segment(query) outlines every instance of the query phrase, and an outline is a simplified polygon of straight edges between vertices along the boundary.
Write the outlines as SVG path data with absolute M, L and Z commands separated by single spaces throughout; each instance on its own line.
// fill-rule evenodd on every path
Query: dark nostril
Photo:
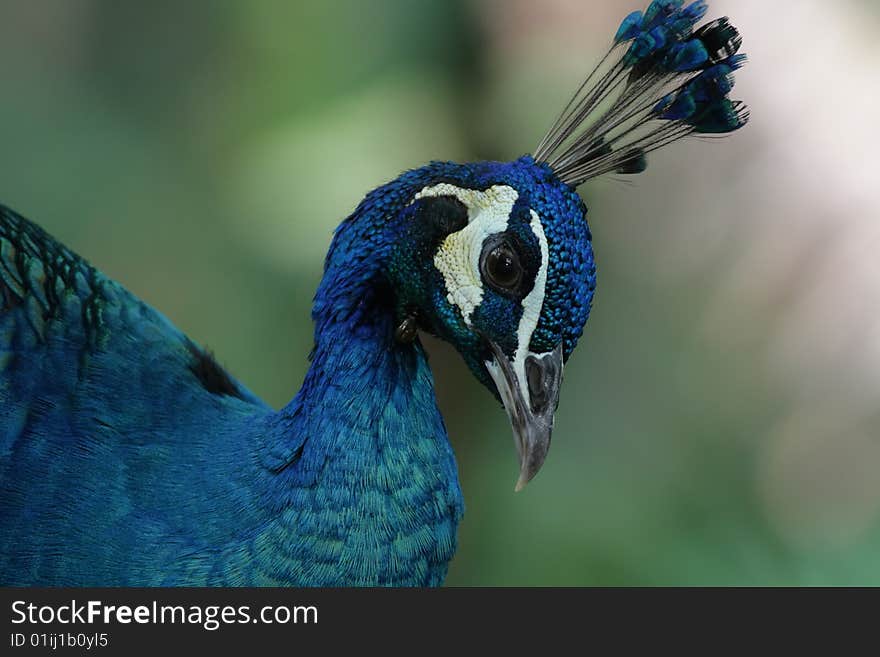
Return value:
M 531 409 L 533 413 L 540 413 L 546 410 L 549 400 L 549 387 L 547 383 L 549 379 L 548 374 L 552 375 L 552 372 L 547 372 L 545 366 L 540 360 L 533 356 L 527 356 L 525 363 L 525 370 L 530 399 L 529 400 Z

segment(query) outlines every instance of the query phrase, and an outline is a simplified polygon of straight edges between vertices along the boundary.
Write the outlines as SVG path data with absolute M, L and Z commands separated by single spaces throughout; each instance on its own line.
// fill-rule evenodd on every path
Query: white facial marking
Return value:
M 427 197 L 452 196 L 467 206 L 469 223 L 466 227 L 447 236 L 435 254 L 434 263 L 443 276 L 449 302 L 458 307 L 466 324 L 470 327 L 472 314 L 482 301 L 484 292 L 480 269 L 480 258 L 485 238 L 506 230 L 513 207 L 519 196 L 517 190 L 505 185 L 497 185 L 482 191 L 462 188 L 446 183 L 424 188 L 416 195 L 414 200 Z M 517 330 L 517 348 L 513 361 L 513 368 L 521 387 L 525 385 L 525 360 L 529 353 L 529 343 L 538 323 L 544 302 L 549 256 L 548 242 L 539 217 L 534 210 L 530 210 L 531 216 L 530 226 L 540 246 L 541 260 L 532 290 L 522 301 L 523 311 Z M 493 362 L 486 365 L 498 368 Z
M 467 207 L 469 223 L 466 227 L 447 236 L 435 255 L 434 264 L 444 277 L 448 301 L 459 309 L 466 324 L 471 327 L 471 316 L 482 300 L 484 294 L 479 262 L 484 240 L 489 236 L 506 230 L 510 213 L 518 197 L 518 192 L 510 186 L 497 185 L 482 191 L 462 188 L 446 183 L 424 188 L 414 199 L 445 196 L 455 197 Z
M 541 263 L 532 289 L 522 302 L 523 308 L 523 314 L 519 323 L 517 348 L 513 363 L 514 370 L 521 386 L 525 384 L 525 360 L 529 353 L 529 344 L 533 333 L 537 326 L 544 301 L 549 257 L 548 243 L 540 219 L 535 211 L 531 210 L 531 218 L 530 226 L 540 245 Z

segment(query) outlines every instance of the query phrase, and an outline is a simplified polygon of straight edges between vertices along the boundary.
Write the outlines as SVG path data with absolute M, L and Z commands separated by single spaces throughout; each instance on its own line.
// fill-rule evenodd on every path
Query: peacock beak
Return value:
M 520 491 L 539 471 L 546 457 L 550 445 L 554 416 L 558 403 L 563 368 L 562 345 L 558 345 L 554 351 L 541 354 L 527 352 L 523 355 L 518 352 L 514 359 L 508 358 L 498 345 L 488 340 L 494 358 L 484 363 L 495 384 L 510 420 L 520 461 L 520 474 L 514 491 Z

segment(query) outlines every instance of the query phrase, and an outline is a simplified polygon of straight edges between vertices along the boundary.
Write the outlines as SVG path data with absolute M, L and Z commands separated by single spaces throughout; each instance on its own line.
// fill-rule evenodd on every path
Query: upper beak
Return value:
M 510 360 L 496 344 L 488 340 L 494 358 L 484 363 L 496 386 L 510 420 L 520 461 L 520 474 L 514 491 L 520 491 L 539 471 L 546 457 L 550 443 L 555 411 L 558 404 L 563 365 L 561 343 L 551 352 L 542 354 L 526 353 L 524 357 Z

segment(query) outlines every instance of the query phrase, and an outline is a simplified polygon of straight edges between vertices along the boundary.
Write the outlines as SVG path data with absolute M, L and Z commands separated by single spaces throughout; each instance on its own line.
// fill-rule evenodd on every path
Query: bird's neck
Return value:
M 393 307 L 378 275 L 380 264 L 376 257 L 365 259 L 340 251 L 340 241 L 348 241 L 345 231 L 358 228 L 350 222 L 337 233 L 315 301 L 315 346 L 307 376 L 297 397 L 278 414 L 290 436 L 305 437 L 305 442 L 282 456 L 292 463 L 280 472 L 290 500 L 290 531 L 301 532 L 305 521 L 322 540 L 353 544 L 361 558 L 346 565 L 350 572 L 328 569 L 325 584 L 381 584 L 385 583 L 440 584 L 454 550 L 456 526 L 463 510 L 455 461 L 435 399 L 432 376 L 420 342 L 400 346 L 394 340 Z
M 395 231 L 384 218 L 377 219 L 359 209 L 337 229 L 325 265 L 325 272 L 316 294 L 312 314 L 315 325 L 314 346 L 310 367 L 300 392 L 286 410 L 298 412 L 300 408 L 308 408 L 311 417 L 318 408 L 321 419 L 332 417 L 358 431 L 378 431 L 390 418 L 438 417 L 431 374 L 419 342 L 403 345 L 394 340 L 394 297 L 382 274 L 393 243 Z M 404 436 L 385 436 L 383 440 L 407 441 Z

